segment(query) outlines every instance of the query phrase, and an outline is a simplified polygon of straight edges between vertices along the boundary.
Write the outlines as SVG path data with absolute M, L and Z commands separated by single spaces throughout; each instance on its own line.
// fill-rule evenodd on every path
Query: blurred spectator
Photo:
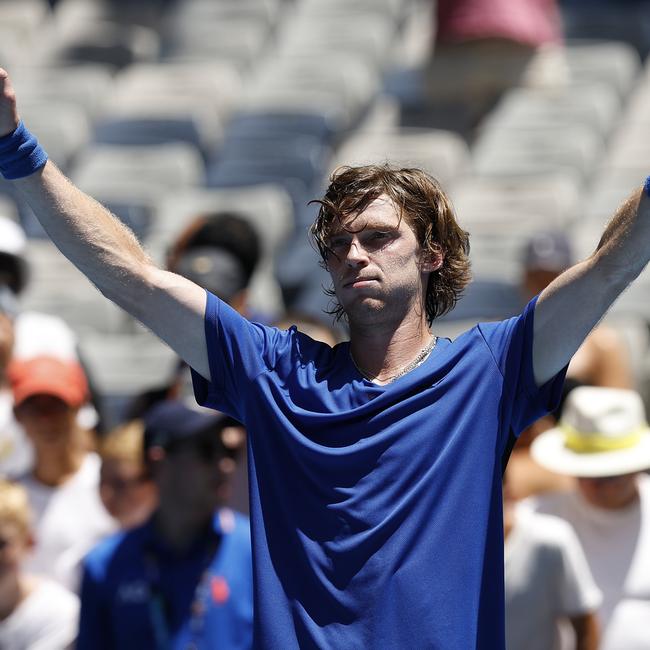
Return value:
M 559 426 L 544 433 L 534 441 L 531 450 L 533 458 L 543 466 L 557 472 L 578 477 L 577 489 L 571 492 L 540 495 L 528 503 L 537 511 L 562 517 L 573 526 L 582 545 L 593 576 L 604 597 L 598 615 L 603 631 L 602 650 L 640 650 L 650 648 L 650 599 L 650 546 L 647 542 L 650 534 L 650 477 L 642 472 L 650 467 L 650 434 L 640 396 L 635 391 L 595 387 L 579 387 L 572 391 L 566 401 Z
M 17 312 L 15 320 L 15 341 L 14 356 L 18 358 L 27 358 L 40 355 L 47 355 L 76 360 L 76 337 L 70 328 L 60 319 L 51 315 L 27 311 L 29 312 Z M 27 241 L 22 228 L 15 222 L 8 218 L 0 216 L 0 286 L 9 289 L 13 298 L 18 302 L 20 295 L 27 286 L 29 278 L 29 266 L 25 256 Z
M 226 496 L 230 454 L 223 443 L 223 435 L 230 420 L 221 414 L 194 411 L 177 402 L 169 401 L 156 405 L 145 417 L 144 445 L 146 462 L 159 491 L 159 505 L 152 518 L 142 526 L 113 536 L 94 549 L 85 560 L 80 628 L 77 648 L 81 650 L 161 648 L 219 648 L 223 650 L 252 647 L 252 563 L 248 520 L 240 515 L 220 506 Z
M 0 291 L 3 295 L 2 302 L 6 305 L 11 303 L 10 310 L 13 314 L 14 328 L 13 358 L 24 359 L 46 355 L 68 360 L 79 360 L 77 349 L 77 337 L 68 325 L 59 317 L 35 311 L 23 311 L 19 309 L 20 297 L 29 283 L 29 266 L 26 256 L 27 240 L 21 226 L 9 218 L 0 215 Z M 98 413 L 91 393 L 91 402 L 86 403 L 80 413 L 80 423 L 87 428 L 93 428 L 98 425 Z
M 24 573 L 22 566 L 33 545 L 32 527 L 27 494 L 21 486 L 0 480 L 0 647 L 4 650 L 55 650 L 71 647 L 76 636 L 79 605 L 78 597 L 50 580 Z
M 7 370 L 13 353 L 14 337 L 13 317 L 15 314 L 14 310 L 13 299 L 8 289 L 0 287 L 0 477 L 14 478 L 28 471 L 33 466 L 33 449 L 22 428 L 15 419 L 13 409 L 13 398 L 7 375 Z
M 570 362 L 564 389 L 563 401 L 571 390 L 580 385 L 589 385 L 631 389 L 635 384 L 628 351 L 624 342 L 616 331 L 607 325 L 600 324 L 589 334 Z M 569 238 L 562 231 L 545 231 L 534 234 L 526 244 L 523 259 L 523 272 L 521 280 L 522 300 L 526 303 L 544 289 L 575 261 Z M 533 424 L 521 434 L 509 463 L 511 489 L 515 498 L 522 498 L 537 493 L 560 490 L 574 490 L 576 479 L 547 470 L 530 459 L 529 447 L 535 437 L 556 424 L 559 409 Z
M 633 388 L 634 380 L 628 350 L 616 331 L 605 325 L 598 325 L 585 340 L 572 359 L 567 372 L 567 378 L 587 385 L 626 388 Z M 563 272 L 575 263 L 571 245 L 566 235 L 559 231 L 538 232 L 527 243 L 524 256 L 524 272 L 522 280 L 523 301 L 528 302 L 533 296 L 537 295 Z
M 120 426 L 108 433 L 101 441 L 100 452 L 102 461 L 100 476 L 100 496 L 106 509 L 118 522 L 121 528 L 130 528 L 142 524 L 151 516 L 157 501 L 157 490 L 144 461 L 143 441 L 144 425 L 141 420 L 134 420 Z
M 504 91 L 519 84 L 525 76 L 529 85 L 555 85 L 566 80 L 566 71 L 559 46 L 562 39 L 560 14 L 555 0 L 438 0 L 436 4 L 436 41 L 432 60 L 426 73 L 428 101 L 434 106 L 446 108 L 454 119 L 464 116 L 466 125 L 471 129 L 496 103 Z M 530 76 L 533 59 L 541 47 L 547 49 L 541 63 L 535 66 L 535 77 Z
M 47 575 L 74 591 L 78 588 L 78 570 L 81 559 L 96 542 L 114 529 L 114 523 L 102 505 L 99 495 L 100 460 L 98 455 L 88 450 L 88 434 L 80 428 L 77 419 L 79 410 L 86 400 L 88 392 L 87 384 L 82 368 L 78 363 L 49 357 L 36 357 L 28 360 L 16 360 L 11 363 L 9 373 L 14 399 L 16 417 L 24 428 L 34 447 L 35 461 L 33 472 L 23 477 L 21 482 L 27 490 L 32 508 L 35 514 L 35 548 L 26 565 L 31 572 Z
M 535 513 L 519 507 L 509 493 L 506 471 L 504 483 L 505 588 L 506 616 L 506 645 L 509 650 L 558 650 L 561 646 L 564 629 L 569 625 L 573 628 L 575 639 L 573 646 L 579 650 L 598 650 L 599 630 L 595 612 L 603 599 L 594 582 L 579 542 L 571 527 L 559 518 Z
M 218 296 L 241 314 L 249 318 L 253 317 L 248 302 L 248 288 L 253 274 L 260 260 L 261 252 L 258 233 L 246 218 L 234 213 L 221 212 L 208 214 L 197 218 L 181 233 L 169 252 L 168 259 L 168 269 L 185 277 Z
M 167 265 L 170 270 L 186 277 L 222 299 L 247 318 L 268 322 L 266 317 L 251 310 L 248 300 L 248 286 L 260 260 L 261 250 L 258 234 L 247 219 L 235 213 L 219 212 L 199 216 L 180 234 L 168 253 Z M 137 419 L 153 405 L 164 399 L 179 399 L 197 408 L 192 387 L 190 372 L 185 363 L 179 363 L 178 371 L 172 383 L 161 388 L 143 393 L 135 399 L 126 412 L 127 419 Z

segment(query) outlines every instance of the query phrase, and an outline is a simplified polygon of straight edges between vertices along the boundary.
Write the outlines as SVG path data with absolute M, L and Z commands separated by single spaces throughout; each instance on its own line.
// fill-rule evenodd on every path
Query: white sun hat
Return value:
M 579 477 L 603 477 L 627 474 L 650 468 L 650 429 L 646 421 L 643 402 L 639 394 L 631 390 L 583 386 L 575 389 L 567 397 L 558 427 L 545 432 L 535 439 L 531 447 L 531 456 L 540 465 L 557 473 Z

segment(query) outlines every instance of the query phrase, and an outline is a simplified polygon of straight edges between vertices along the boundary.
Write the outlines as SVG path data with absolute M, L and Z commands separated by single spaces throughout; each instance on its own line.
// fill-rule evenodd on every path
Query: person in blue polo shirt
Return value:
M 469 280 L 469 240 L 440 184 L 422 170 L 381 165 L 340 168 L 332 177 L 312 232 L 332 282 L 333 310 L 348 321 L 351 340 L 331 347 L 293 329 L 280 330 L 251 322 L 193 282 L 158 267 L 129 232 L 107 210 L 72 185 L 51 162 L 19 118 L 10 76 L 0 69 L 0 170 L 34 211 L 52 239 L 106 296 L 131 313 L 169 344 L 193 368 L 196 399 L 245 423 L 248 435 L 251 519 L 255 582 L 255 647 L 266 649 L 504 649 L 502 472 L 510 447 L 522 429 L 558 403 L 567 362 L 614 300 L 650 260 L 650 180 L 630 195 L 605 230 L 596 251 L 558 277 L 514 319 L 475 326 L 452 342 L 435 336 L 436 319 L 453 308 Z
M 85 559 L 81 596 L 82 603 L 77 648 L 81 650 L 118 649 L 151 650 L 197 649 L 244 650 L 252 647 L 253 598 L 252 593 L 252 564 L 249 526 L 246 517 L 218 505 L 224 501 L 226 471 L 230 455 L 220 436 L 231 421 L 224 415 L 193 411 L 180 403 L 169 401 L 156 406 L 146 415 L 144 444 L 147 463 L 159 491 L 159 506 L 151 519 L 142 526 L 113 536 L 96 547 Z

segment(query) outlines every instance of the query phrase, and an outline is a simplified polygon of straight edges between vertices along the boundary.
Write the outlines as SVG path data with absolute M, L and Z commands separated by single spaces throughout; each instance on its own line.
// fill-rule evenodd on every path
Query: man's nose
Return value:
M 350 266 L 355 266 L 362 265 L 367 263 L 367 254 L 364 248 L 360 244 L 357 240 L 353 240 L 350 244 L 347 253 L 345 262 Z

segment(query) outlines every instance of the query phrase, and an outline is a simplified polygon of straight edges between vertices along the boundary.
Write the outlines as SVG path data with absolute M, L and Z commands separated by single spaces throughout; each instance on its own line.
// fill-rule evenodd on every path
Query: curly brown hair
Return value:
M 362 212 L 377 198 L 384 195 L 391 199 L 401 218 L 405 217 L 415 233 L 424 251 L 443 258 L 441 267 L 430 274 L 425 301 L 426 316 L 429 322 L 453 309 L 471 279 L 469 255 L 469 234 L 458 225 L 451 202 L 436 180 L 424 171 L 414 168 L 400 168 L 387 163 L 356 167 L 347 166 L 336 169 L 330 179 L 330 184 L 323 199 L 313 201 L 320 204 L 319 214 L 310 229 L 310 236 L 322 258 L 322 264 L 326 269 L 328 255 L 333 254 L 327 243 L 333 230 L 344 226 L 343 221 Z M 333 289 L 326 289 L 326 293 L 333 298 L 334 305 L 330 312 L 338 321 L 344 314 L 343 308 L 336 300 Z

